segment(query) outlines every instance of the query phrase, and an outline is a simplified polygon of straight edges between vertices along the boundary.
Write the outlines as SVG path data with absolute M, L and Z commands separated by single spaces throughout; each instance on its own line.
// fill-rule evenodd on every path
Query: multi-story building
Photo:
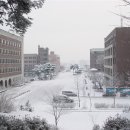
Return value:
M 60 57 L 53 52 L 55 51 L 51 51 L 49 57 L 49 61 L 51 64 L 55 64 L 56 66 L 56 72 L 59 72 L 60 70 Z
M 106 86 L 118 86 L 127 85 L 129 84 L 130 70 L 130 27 L 122 27 L 118 28 L 115 28 L 105 39 L 105 49 L 104 66 L 104 73 Z
M 49 60 L 49 49 L 47 48 L 41 48 L 39 45 L 38 47 L 38 63 L 40 64 L 44 64 L 48 62 Z
M 34 69 L 34 66 L 38 64 L 38 55 L 36 54 L 24 54 L 24 75 L 28 75 L 26 76 L 32 75 L 32 69 Z
M 0 87 L 6 87 L 15 85 L 23 79 L 24 68 L 23 63 L 23 37 L 17 36 L 15 35 L 0 29 Z
M 24 54 L 24 72 L 25 76 L 32 76 L 33 73 L 32 73 L 35 65 L 48 63 L 49 61 L 51 64 L 55 64 L 56 66 L 56 72 L 59 72 L 60 70 L 60 57 L 57 55 L 52 51 L 51 51 L 49 55 L 49 49 L 47 48 L 41 48 L 39 45 L 38 47 L 38 54 Z
M 104 67 L 104 49 L 102 48 L 93 48 L 95 49 L 90 49 L 90 68 L 95 68 L 100 71 L 103 71 Z

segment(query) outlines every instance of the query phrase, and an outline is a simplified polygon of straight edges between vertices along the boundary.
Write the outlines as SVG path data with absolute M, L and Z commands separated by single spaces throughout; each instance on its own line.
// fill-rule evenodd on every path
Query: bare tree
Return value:
M 56 102 L 52 101 L 51 103 L 52 109 L 52 113 L 55 119 L 55 123 L 56 127 L 58 127 L 58 123 L 60 119 L 60 118 L 64 113 L 64 109 L 63 111 L 64 105 L 64 103 L 62 102 Z
M 130 0 L 121 0 L 126 3 L 124 6 L 130 5 Z
M 100 89 L 102 88 L 104 80 L 104 77 L 102 73 L 96 73 L 95 75 L 95 79 L 98 84 Z
M 89 92 L 88 95 L 90 102 L 90 110 L 91 112 L 92 105 L 91 96 Z
M 59 94 L 61 90 L 61 88 L 59 87 L 58 87 L 54 88 L 55 89 L 48 91 L 50 92 L 45 93 L 47 94 L 47 99 L 46 97 L 45 101 L 50 107 L 49 111 L 48 112 L 52 115 L 54 116 L 55 124 L 56 128 L 54 129 L 58 130 L 58 124 L 60 119 L 63 114 L 66 114 L 66 110 L 64 108 L 66 107 L 66 103 L 61 101 L 57 99 L 57 97 Z
M 96 72 L 95 71 L 91 71 L 90 73 L 91 77 L 90 77 L 92 81 L 92 83 L 94 84 L 94 88 L 96 86 L 97 76 L 96 77 Z

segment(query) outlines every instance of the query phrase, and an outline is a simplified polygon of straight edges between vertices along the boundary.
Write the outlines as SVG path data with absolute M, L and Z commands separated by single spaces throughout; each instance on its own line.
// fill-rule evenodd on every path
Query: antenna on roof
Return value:
M 123 27 L 123 18 L 121 16 L 121 27 Z
M 124 19 L 128 19 L 122 14 L 121 7 L 122 5 L 119 4 L 118 6 L 119 10 L 119 13 L 110 12 L 120 17 L 120 27 L 123 27 L 124 25 L 123 21 L 124 23 Z
M 121 27 L 123 27 L 123 19 L 122 15 L 121 6 L 119 6 L 120 18 Z
M 123 20 L 124 16 L 121 15 L 123 14 L 119 14 L 112 12 L 110 12 L 118 16 L 120 16 L 120 27 L 123 27 Z

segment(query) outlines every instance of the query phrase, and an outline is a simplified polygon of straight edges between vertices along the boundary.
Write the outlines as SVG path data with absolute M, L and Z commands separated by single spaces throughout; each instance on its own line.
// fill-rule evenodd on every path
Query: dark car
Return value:
M 53 97 L 53 101 L 59 103 L 73 103 L 74 101 L 75 100 L 68 98 L 70 97 L 65 96 L 61 96 L 60 94 L 60 96 L 58 95 Z
M 116 94 L 117 92 L 115 88 L 109 87 L 108 89 L 107 87 L 103 93 L 103 96 L 116 96 Z
M 124 90 L 120 92 L 120 96 L 123 97 L 129 96 L 130 94 L 130 90 Z
M 62 91 L 62 94 L 68 96 L 76 97 L 78 95 L 74 93 L 75 92 L 69 91 Z
M 116 96 L 116 93 L 103 93 L 102 97 L 103 96 L 106 97 L 109 96 L 107 97 L 112 96 Z
M 31 79 L 30 80 L 30 81 L 34 81 L 36 79 L 33 78 Z
M 116 94 L 107 94 L 105 93 L 101 96 L 106 97 L 116 96 Z

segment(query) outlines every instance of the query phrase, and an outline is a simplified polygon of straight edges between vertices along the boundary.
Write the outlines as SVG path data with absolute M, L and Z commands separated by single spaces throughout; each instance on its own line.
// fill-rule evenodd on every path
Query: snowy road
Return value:
M 50 95 L 56 92 L 59 93 L 63 90 L 71 90 L 77 93 L 76 85 L 77 77 L 73 76 L 72 73 L 68 72 L 63 72 L 65 73 L 60 73 L 56 79 L 48 81 L 34 81 L 22 87 L 12 88 L 6 92 L 14 97 L 17 96 L 17 98 L 15 98 L 15 104 L 17 107 L 17 112 L 12 112 L 13 115 L 24 115 L 29 114 L 32 116 L 40 116 L 41 118 L 45 118 L 48 122 L 49 123 L 54 124 L 54 118 L 50 113 L 50 105 L 48 105 L 47 100 Z M 81 98 L 81 105 L 80 109 L 78 106 L 78 102 L 77 97 L 72 98 L 75 100 L 76 106 L 73 110 L 67 110 L 67 114 L 63 115 L 60 120 L 59 123 L 59 127 L 63 130 L 92 130 L 94 123 L 101 125 L 103 124 L 107 117 L 116 115 L 118 113 L 122 113 L 121 109 L 106 109 L 98 110 L 94 108 L 94 104 L 97 103 L 104 103 L 113 104 L 113 98 L 104 98 L 100 96 L 103 95 L 99 92 L 95 92 L 92 88 L 92 83 L 88 80 L 87 79 L 88 84 L 87 85 L 88 89 L 86 90 L 85 91 L 85 86 L 83 82 L 83 76 L 79 76 L 81 77 L 78 77 L 78 82 Z M 21 111 L 19 109 L 20 104 L 24 104 L 29 100 L 34 110 L 32 113 Z M 121 98 L 117 98 L 115 103 L 124 103 L 124 104 L 128 103 L 128 99 Z M 90 101 L 88 97 L 88 92 L 94 98 L 90 99 L 92 100 L 92 104 L 91 113 L 90 110 Z M 23 93 L 22 95 L 19 94 Z M 25 92 L 26 92 L 28 93 L 24 93 Z

